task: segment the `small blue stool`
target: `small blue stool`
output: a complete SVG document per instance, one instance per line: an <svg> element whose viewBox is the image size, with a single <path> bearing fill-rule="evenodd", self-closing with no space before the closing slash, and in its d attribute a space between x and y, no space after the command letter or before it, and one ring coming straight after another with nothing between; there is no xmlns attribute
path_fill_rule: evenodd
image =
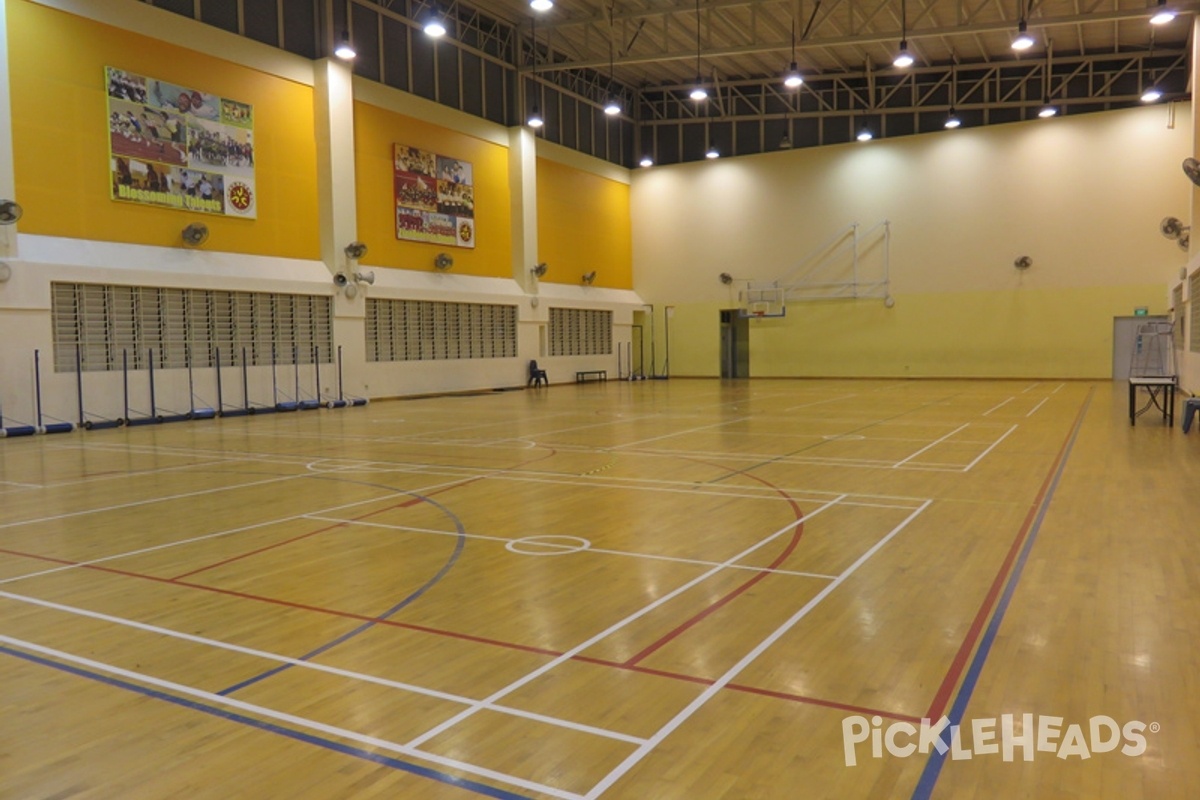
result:
<svg viewBox="0 0 1200 800"><path fill-rule="evenodd" d="M1189 432L1194 417L1200 415L1200 397L1192 397L1185 401L1182 425L1182 429L1184 433Z"/></svg>

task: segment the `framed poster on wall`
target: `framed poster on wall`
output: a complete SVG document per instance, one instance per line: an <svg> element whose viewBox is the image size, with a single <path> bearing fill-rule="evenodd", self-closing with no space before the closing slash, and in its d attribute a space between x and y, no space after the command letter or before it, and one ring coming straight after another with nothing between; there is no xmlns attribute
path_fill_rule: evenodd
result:
<svg viewBox="0 0 1200 800"><path fill-rule="evenodd" d="M112 67L105 68L110 154L111 197L115 200L190 211L251 218L256 218L253 111L252 105Z"/></svg>
<svg viewBox="0 0 1200 800"><path fill-rule="evenodd" d="M394 197L396 216L396 235L398 239L469 248L475 248L475 214L472 164L468 162L400 144L394 144Z"/></svg>

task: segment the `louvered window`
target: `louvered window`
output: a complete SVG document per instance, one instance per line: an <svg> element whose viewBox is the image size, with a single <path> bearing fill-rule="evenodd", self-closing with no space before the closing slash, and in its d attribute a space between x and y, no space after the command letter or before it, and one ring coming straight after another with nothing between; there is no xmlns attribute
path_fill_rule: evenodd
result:
<svg viewBox="0 0 1200 800"><path fill-rule="evenodd" d="M554 356L567 355L599 355L613 353L612 334L612 311L601 310L559 308L550 308L548 332L550 355Z"/></svg>
<svg viewBox="0 0 1200 800"><path fill-rule="evenodd" d="M516 307L511 305L380 299L369 298L367 302L366 329L367 359L373 362L516 357Z"/></svg>
<svg viewBox="0 0 1200 800"><path fill-rule="evenodd" d="M250 366L277 364L312 363L315 357L326 364L332 361L331 305L329 297L211 290L58 283L52 284L52 312L56 371L75 371L77 362L84 371L97 371L148 368L151 357L156 368L212 367L219 357L222 366L246 364Z"/></svg>

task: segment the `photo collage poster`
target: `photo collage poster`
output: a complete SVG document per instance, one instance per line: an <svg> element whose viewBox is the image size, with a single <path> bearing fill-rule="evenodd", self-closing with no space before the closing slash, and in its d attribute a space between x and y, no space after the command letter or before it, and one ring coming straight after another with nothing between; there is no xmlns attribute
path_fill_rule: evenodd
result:
<svg viewBox="0 0 1200 800"><path fill-rule="evenodd" d="M105 67L105 76L109 127L111 195L115 200L176 209L256 219L254 163L253 107L248 104L111 67Z"/></svg>
<svg viewBox="0 0 1200 800"><path fill-rule="evenodd" d="M394 195L396 215L396 234L398 239L469 248L475 248L475 220L472 163L395 143L394 148Z"/></svg>

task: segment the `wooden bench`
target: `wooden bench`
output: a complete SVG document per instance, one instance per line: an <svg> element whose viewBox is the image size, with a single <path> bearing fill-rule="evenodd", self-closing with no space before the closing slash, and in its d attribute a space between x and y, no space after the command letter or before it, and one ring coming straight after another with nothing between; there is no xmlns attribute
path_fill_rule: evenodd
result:
<svg viewBox="0 0 1200 800"><path fill-rule="evenodd" d="M584 382L592 378L607 381L607 370L585 370L576 372L576 382Z"/></svg>

